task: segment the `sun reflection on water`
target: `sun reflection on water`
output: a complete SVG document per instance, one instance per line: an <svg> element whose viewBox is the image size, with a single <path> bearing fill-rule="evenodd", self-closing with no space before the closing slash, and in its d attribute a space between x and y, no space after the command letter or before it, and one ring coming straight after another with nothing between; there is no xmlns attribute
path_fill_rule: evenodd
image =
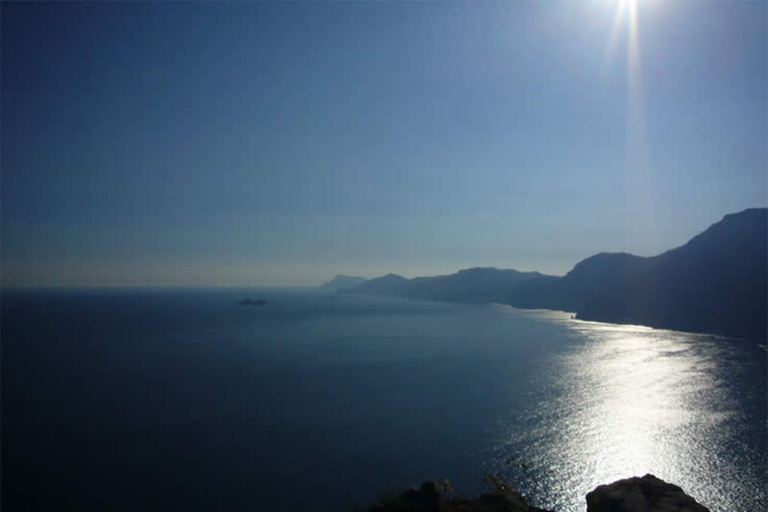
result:
<svg viewBox="0 0 768 512"><path fill-rule="evenodd" d="M529 487L528 492L549 502L542 504L566 511L584 510L584 495L596 486L624 478L652 473L679 486L712 510L738 510L742 508L732 501L734 495L746 493L761 503L767 503L764 482L766 461L765 447L741 436L744 423L738 393L728 379L727 364L738 366L729 344L713 337L630 326L619 326L569 320L569 344L562 354L542 367L541 387L547 399L530 405L531 431L523 433L519 424L511 422L507 430L503 429L497 447L502 452L516 451L529 469L516 483Z"/></svg>

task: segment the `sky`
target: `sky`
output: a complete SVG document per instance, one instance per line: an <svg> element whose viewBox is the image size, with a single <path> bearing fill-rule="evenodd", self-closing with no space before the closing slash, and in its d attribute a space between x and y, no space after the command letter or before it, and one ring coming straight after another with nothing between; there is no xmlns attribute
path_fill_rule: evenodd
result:
<svg viewBox="0 0 768 512"><path fill-rule="evenodd" d="M449 273L476 265L564 274L582 259L596 253L625 251L648 257L680 245L730 212L767 205L768 7L761 1L572 0L473 2L111 2L1 3L2 176L2 286L294 286L319 284L340 273L373 277L394 271L408 277Z"/></svg>

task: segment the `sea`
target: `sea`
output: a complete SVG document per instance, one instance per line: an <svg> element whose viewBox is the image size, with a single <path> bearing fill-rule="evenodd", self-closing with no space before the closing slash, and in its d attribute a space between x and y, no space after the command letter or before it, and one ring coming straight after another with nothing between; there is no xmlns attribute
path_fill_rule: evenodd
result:
<svg viewBox="0 0 768 512"><path fill-rule="evenodd" d="M2 345L2 503L4 511L347 511L430 479L449 479L455 496L472 497L483 491L485 475L498 475L536 505L564 512L586 511L585 494L600 484L649 473L677 485L714 512L760 512L768 509L768 455L766 349L764 342L580 321L560 312L518 310L502 305L467 305L300 290L230 289L151 290L3 290L0 305ZM267 300L263 306L237 304L247 297Z"/></svg>

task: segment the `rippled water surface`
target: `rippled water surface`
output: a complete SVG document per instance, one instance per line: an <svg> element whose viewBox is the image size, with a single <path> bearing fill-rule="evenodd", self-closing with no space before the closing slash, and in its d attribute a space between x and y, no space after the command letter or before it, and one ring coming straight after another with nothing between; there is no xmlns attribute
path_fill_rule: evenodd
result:
<svg viewBox="0 0 768 512"><path fill-rule="evenodd" d="M569 344L540 364L543 376L539 385L547 397L527 412L535 419L529 429L520 429L516 420L500 423L497 433L497 459L514 450L530 469L537 495L559 510L584 510L583 502L579 498L598 485L632 475L652 474L678 485L713 510L762 510L766 509L765 348L720 338L638 327L567 321Z"/></svg>
<svg viewBox="0 0 768 512"><path fill-rule="evenodd" d="M263 291L5 292L2 301L3 378L3 510L78 508L82 510L343 510L429 478L447 477L466 495L480 491L483 473L499 473L538 505L566 511L585 511L584 494L599 484L649 472L678 485L715 512L766 510L766 351L758 343L643 328L580 322L563 313L519 311L503 306L469 306L308 292ZM240 307L235 302L249 295L268 299L264 307Z"/></svg>

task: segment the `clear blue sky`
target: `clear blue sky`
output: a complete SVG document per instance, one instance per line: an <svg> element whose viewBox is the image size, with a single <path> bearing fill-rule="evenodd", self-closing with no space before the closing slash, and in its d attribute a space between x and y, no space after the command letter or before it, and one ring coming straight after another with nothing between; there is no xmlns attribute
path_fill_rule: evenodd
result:
<svg viewBox="0 0 768 512"><path fill-rule="evenodd" d="M728 213L767 204L768 9L762 1L637 1L638 51L630 58L631 16L615 22L618 0L586 0L562 2L173 2L2 3L2 278L4 285L133 286L289 285L318 284L339 272L373 277L390 271L409 276L445 273L472 266L494 266L563 274L582 258L604 250L653 255L680 244Z"/></svg>

